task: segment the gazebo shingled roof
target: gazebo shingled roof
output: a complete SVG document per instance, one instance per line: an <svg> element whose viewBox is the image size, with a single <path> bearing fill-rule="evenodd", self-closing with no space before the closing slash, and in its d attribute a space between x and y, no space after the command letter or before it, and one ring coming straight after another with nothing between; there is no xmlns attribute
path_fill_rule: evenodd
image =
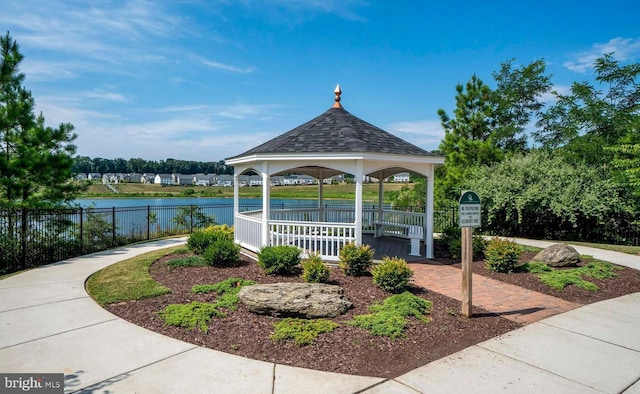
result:
<svg viewBox="0 0 640 394"><path fill-rule="evenodd" d="M264 143L230 159L262 153L300 153L311 152L315 153L330 152L364 153L368 152L420 156L434 156L433 154L399 138L351 114L343 108L330 108L326 112L307 122Z"/></svg>
<svg viewBox="0 0 640 394"><path fill-rule="evenodd" d="M403 171L410 171L423 176L427 179L426 206L424 217L423 233L427 257L433 257L433 190L434 167L444 162L444 158L424 150L349 113L340 104L341 91L339 85L335 89L335 102L333 107L311 120L243 153L226 159L226 164L234 167L234 213L237 219L241 219L247 228L253 228L256 219L250 219L245 223L245 217L239 210L239 188L238 175L248 171L254 171L262 176L263 184L260 239L251 241L256 244L251 247L263 246L274 242L270 237L272 230L270 226L270 177L286 173L300 173L309 175L319 180L319 198L318 211L320 222L324 222L323 215L323 179L342 173L353 174L355 182L355 207L353 216L355 233L354 242L361 245L363 216L362 186L365 176L370 176L379 180L379 200L378 217L383 218L383 179Z"/></svg>

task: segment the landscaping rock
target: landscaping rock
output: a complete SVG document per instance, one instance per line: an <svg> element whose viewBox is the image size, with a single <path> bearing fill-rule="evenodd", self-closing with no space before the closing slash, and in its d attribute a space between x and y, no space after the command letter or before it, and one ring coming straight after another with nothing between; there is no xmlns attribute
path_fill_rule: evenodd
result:
<svg viewBox="0 0 640 394"><path fill-rule="evenodd" d="M275 284L259 284L243 287L239 294L239 298L248 308L251 312L276 316L311 318L334 317L346 312L353 304L345 298L342 287L318 283L277 283Z"/></svg>
<svg viewBox="0 0 640 394"><path fill-rule="evenodd" d="M580 261L580 257L577 251L572 247L566 244L554 244L539 252L532 260L542 262L552 267L569 267L576 266Z"/></svg>

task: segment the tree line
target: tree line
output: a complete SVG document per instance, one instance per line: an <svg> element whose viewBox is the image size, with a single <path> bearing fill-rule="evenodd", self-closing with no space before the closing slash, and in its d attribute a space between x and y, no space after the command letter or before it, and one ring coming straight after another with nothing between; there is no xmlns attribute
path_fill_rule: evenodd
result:
<svg viewBox="0 0 640 394"><path fill-rule="evenodd" d="M196 173L217 174L233 174L233 168L226 165L223 160L215 162L204 162L181 160L169 158L165 160L153 161L155 160L146 160L139 158L124 159L120 158L111 159L99 158L92 158L85 156L76 156L73 161L72 171L74 174L85 173L157 173L169 173L192 174Z"/></svg>

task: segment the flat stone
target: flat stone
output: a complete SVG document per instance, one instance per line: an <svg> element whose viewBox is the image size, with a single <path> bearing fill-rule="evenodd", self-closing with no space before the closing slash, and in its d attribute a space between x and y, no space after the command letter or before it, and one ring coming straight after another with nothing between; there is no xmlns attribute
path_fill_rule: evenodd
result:
<svg viewBox="0 0 640 394"><path fill-rule="evenodd" d="M244 286L239 293L239 298L248 308L251 312L276 316L283 316L308 318L334 317L346 312L353 304L344 296L343 289L339 286L317 283L276 283L274 284L258 284L250 286Z"/></svg>

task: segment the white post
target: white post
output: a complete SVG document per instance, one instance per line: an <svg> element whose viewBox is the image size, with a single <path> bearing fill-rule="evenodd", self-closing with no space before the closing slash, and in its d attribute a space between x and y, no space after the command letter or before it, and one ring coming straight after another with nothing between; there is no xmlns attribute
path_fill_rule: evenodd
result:
<svg viewBox="0 0 640 394"><path fill-rule="evenodd" d="M433 224L434 216L434 165L430 163L430 167L428 172L428 176L426 180L426 190L425 219L424 238L426 253L426 258L430 259L434 258Z"/></svg>
<svg viewBox="0 0 640 394"><path fill-rule="evenodd" d="M383 206L384 202L383 189L384 179L381 178L385 175L381 169L380 173L378 191L379 196L378 199L378 204L377 217L374 221L383 222L384 211ZM374 238L383 235L378 233L378 227L374 225Z"/></svg>
<svg viewBox="0 0 640 394"><path fill-rule="evenodd" d="M238 233L239 232L235 231L236 226L236 222L237 216L239 212L239 174L234 170L233 180L234 184L234 216L233 220L234 228L234 240L236 243L240 243L240 240L238 238Z"/></svg>
<svg viewBox="0 0 640 394"><path fill-rule="evenodd" d="M266 246L270 246L269 237L270 204L270 178L268 168L268 162L263 162L261 174L263 184L262 191L263 194L262 199L262 224L261 245L262 247Z"/></svg>
<svg viewBox="0 0 640 394"><path fill-rule="evenodd" d="M356 245L362 245L362 223L363 201L362 202L363 194L363 160L356 160L356 171L355 178L356 182L355 199L355 221L354 223L355 227Z"/></svg>
<svg viewBox="0 0 640 394"><path fill-rule="evenodd" d="M323 168L319 168L318 176L319 188L318 192L319 196L319 205L318 209L319 209L318 213L319 213L318 221L320 222L324 222L325 220L324 216L323 197L323 186L324 174L324 170Z"/></svg>

